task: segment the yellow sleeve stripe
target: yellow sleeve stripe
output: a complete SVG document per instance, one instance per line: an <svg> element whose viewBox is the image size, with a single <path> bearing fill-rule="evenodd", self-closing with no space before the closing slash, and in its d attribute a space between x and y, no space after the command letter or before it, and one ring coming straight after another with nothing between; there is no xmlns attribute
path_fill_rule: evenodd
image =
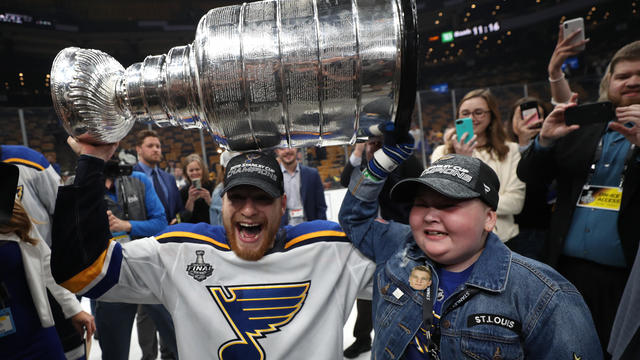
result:
<svg viewBox="0 0 640 360"><path fill-rule="evenodd" d="M105 260L108 252L111 246L112 239L110 239L107 247L95 261L89 266L68 280L67 280L60 285L72 292L76 293L83 289L97 277L102 271Z"/></svg>
<svg viewBox="0 0 640 360"><path fill-rule="evenodd" d="M346 237L345 233L341 231L325 230L327 231L321 231L309 233L299 236L293 239L286 243L284 248L287 249L292 246L301 242L312 238L323 237Z"/></svg>
<svg viewBox="0 0 640 360"><path fill-rule="evenodd" d="M156 236L156 240L173 237L183 237L195 239L205 241L225 249L230 250L229 245L220 242L210 237L199 234L189 232L177 231L169 232Z"/></svg>
<svg viewBox="0 0 640 360"><path fill-rule="evenodd" d="M43 166L35 162L19 158L9 158L4 160L5 162L10 163L22 163L26 165L34 167L42 171L46 170Z"/></svg>

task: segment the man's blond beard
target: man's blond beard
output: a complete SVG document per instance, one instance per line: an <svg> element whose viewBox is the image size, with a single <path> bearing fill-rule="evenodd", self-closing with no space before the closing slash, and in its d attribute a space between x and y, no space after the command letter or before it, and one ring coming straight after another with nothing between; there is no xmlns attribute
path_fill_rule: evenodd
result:
<svg viewBox="0 0 640 360"><path fill-rule="evenodd" d="M230 246L232 250L239 258L250 261L256 261L262 258L268 250L273 247L278 229L278 226L273 229L268 229L265 235L265 239L271 239L268 241L263 241L259 248L255 249L240 249L237 245L238 241L236 237L235 229L232 225L227 223L227 221L223 221L223 225L225 229Z"/></svg>

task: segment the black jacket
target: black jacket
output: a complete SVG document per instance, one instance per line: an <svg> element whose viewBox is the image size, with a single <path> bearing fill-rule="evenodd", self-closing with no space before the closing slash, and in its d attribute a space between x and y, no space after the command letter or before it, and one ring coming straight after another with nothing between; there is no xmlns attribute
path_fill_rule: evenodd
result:
<svg viewBox="0 0 640 360"><path fill-rule="evenodd" d="M536 151L534 146L530 146L523 154L517 169L518 177L527 184L549 183L555 178L557 182L557 201L552 213L549 231L549 237L545 248L546 262L555 267L564 247L564 242L570 226L574 210L579 196L588 176L588 170L593 160L595 151L600 138L606 129L607 124L584 125L579 129L558 140L549 152ZM630 159L625 174L621 207L618 219L618 230L625 258L629 267L633 264L640 239L638 235L637 224L640 219L640 150L636 147Z"/></svg>

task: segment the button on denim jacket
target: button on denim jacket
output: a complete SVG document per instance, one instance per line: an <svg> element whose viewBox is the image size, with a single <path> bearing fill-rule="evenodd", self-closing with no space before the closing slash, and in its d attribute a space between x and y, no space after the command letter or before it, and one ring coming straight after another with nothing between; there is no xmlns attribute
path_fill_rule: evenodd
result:
<svg viewBox="0 0 640 360"><path fill-rule="evenodd" d="M440 358L446 359L602 359L603 355L590 313L580 294L573 285L548 266L511 252L494 233L490 233L483 251L466 282L444 301L442 309L447 309L466 287L481 290L460 306L444 312L440 320ZM438 288L438 278L433 264L415 243L409 226L393 222L388 223L374 220L377 213L377 196L383 184L374 182L355 173L341 208L339 219L344 230L358 249L376 263L373 293L373 316L375 335L371 359L400 359L422 324L423 292L411 288L408 281L411 270L418 265L428 265L432 271L433 290Z"/></svg>

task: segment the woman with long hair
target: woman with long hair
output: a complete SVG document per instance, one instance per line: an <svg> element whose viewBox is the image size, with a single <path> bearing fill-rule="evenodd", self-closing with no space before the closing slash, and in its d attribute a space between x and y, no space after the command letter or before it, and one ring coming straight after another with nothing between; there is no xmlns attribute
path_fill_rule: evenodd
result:
<svg viewBox="0 0 640 360"><path fill-rule="evenodd" d="M458 118L471 117L473 124L473 138L464 137L458 142L454 131L450 130L445 133L445 143L435 148L431 158L432 163L446 154L455 153L478 158L490 166L497 174L500 181L500 188L499 193L500 199L497 210L498 217L494 231L504 243L516 237L519 232L518 226L514 221L514 215L519 214L524 204L525 192L525 184L519 180L516 174L517 165L520 159L520 153L517 144L508 140L504 127L501 121L497 101L488 89L476 89L466 94L460 102L457 111Z"/></svg>
<svg viewBox="0 0 640 360"><path fill-rule="evenodd" d="M194 153L186 157L182 167L188 184L182 188L180 192L185 209L180 214L180 222L195 223L204 222L209 223L209 207L211 203L211 193L213 189L213 184L209 179L208 171L200 155Z"/></svg>
<svg viewBox="0 0 640 360"><path fill-rule="evenodd" d="M5 359L66 359L63 348L55 328L53 317L47 295L47 289L54 296L61 306L66 317L71 319L74 326L79 333L87 332L87 338L91 337L95 329L95 322L91 315L83 311L75 295L56 284L51 274L50 263L50 250L44 242L32 236L33 226L29 217L19 200L16 200L11 217L8 222L0 225L0 323L0 358Z"/></svg>

